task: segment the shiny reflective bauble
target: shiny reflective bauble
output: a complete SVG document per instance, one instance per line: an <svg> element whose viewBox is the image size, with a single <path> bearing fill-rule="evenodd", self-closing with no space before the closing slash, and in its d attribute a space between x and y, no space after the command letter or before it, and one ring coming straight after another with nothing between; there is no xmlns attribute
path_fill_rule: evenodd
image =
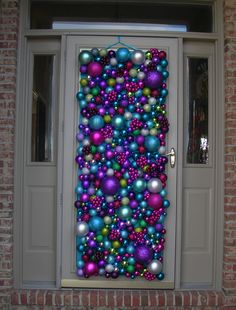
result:
<svg viewBox="0 0 236 310"><path fill-rule="evenodd" d="M118 179L114 176L108 176L104 178L103 179L101 183L101 188L102 192L106 195L111 195L111 196L116 194L120 188L120 183Z"/></svg>
<svg viewBox="0 0 236 310"><path fill-rule="evenodd" d="M105 266L105 271L109 273L113 272L114 270L114 266L111 264L109 264Z"/></svg>
<svg viewBox="0 0 236 310"><path fill-rule="evenodd" d="M153 257L153 252L152 248L149 247L145 245L140 245L136 247L134 253L134 257L137 262L140 263L147 265L152 259Z"/></svg>
<svg viewBox="0 0 236 310"><path fill-rule="evenodd" d="M130 53L128 49L126 48L119 48L116 52L116 56L117 60L123 63L124 62L125 62L129 59Z"/></svg>
<svg viewBox="0 0 236 310"><path fill-rule="evenodd" d="M143 51L139 50L135 50L132 52L131 53L130 57L132 62L137 65L142 65L140 64L144 63L145 59L145 53L144 55Z"/></svg>
<svg viewBox="0 0 236 310"><path fill-rule="evenodd" d="M97 145L101 144L104 140L104 138L101 132L99 131L93 131L95 132L91 132L90 136L90 140L92 144Z"/></svg>
<svg viewBox="0 0 236 310"><path fill-rule="evenodd" d="M81 65L85 65L89 63L93 60L93 56L91 52L87 50L82 51L79 55L79 61Z"/></svg>
<svg viewBox="0 0 236 310"><path fill-rule="evenodd" d="M162 74L160 72L156 71L151 71L147 72L144 82L146 84L144 85L152 89L155 89L161 86L162 82Z"/></svg>
<svg viewBox="0 0 236 310"><path fill-rule="evenodd" d="M149 135L145 137L145 142L144 144L146 148L149 152L157 152L158 149L160 145L160 142L158 138L154 136Z"/></svg>
<svg viewBox="0 0 236 310"><path fill-rule="evenodd" d="M96 77L100 75L102 73L103 69L102 65L100 63L96 62L93 62L89 63L87 70L89 75L92 77Z"/></svg>
<svg viewBox="0 0 236 310"><path fill-rule="evenodd" d="M162 189L162 181L161 183L160 179L156 178L153 178L149 180L147 184L147 186L148 190L152 193L157 193L161 191Z"/></svg>
<svg viewBox="0 0 236 310"><path fill-rule="evenodd" d="M136 193L140 193L144 191L146 188L146 183L144 179L139 179L141 178L137 179L133 182L133 189Z"/></svg>
<svg viewBox="0 0 236 310"><path fill-rule="evenodd" d="M149 264L147 268L149 272L151 272L153 274L159 274L162 270L162 263L160 261L156 260L152 260Z"/></svg>
<svg viewBox="0 0 236 310"><path fill-rule="evenodd" d="M149 207L153 209L157 209L161 208L163 200L161 196L162 195L156 194L151 194L147 200L147 203Z"/></svg>
<svg viewBox="0 0 236 310"><path fill-rule="evenodd" d="M117 115L112 119L112 124L115 129L120 130L125 128L125 124L126 124L124 117Z"/></svg>
<svg viewBox="0 0 236 310"><path fill-rule="evenodd" d="M104 226L104 222L102 218L98 216L95 216L91 217L91 218L89 222L89 228L93 231L100 231Z"/></svg>
<svg viewBox="0 0 236 310"><path fill-rule="evenodd" d="M87 223L84 221L80 221L82 222L78 222L76 228L76 233L78 237L82 237L87 235L89 231L89 227Z"/></svg>
<svg viewBox="0 0 236 310"><path fill-rule="evenodd" d="M83 270L83 271L86 276L90 276L94 275L98 273L98 267L96 263L92 262L87 262L84 267Z"/></svg>
<svg viewBox="0 0 236 310"><path fill-rule="evenodd" d="M102 117L98 115L94 115L96 116L92 116L89 120L89 126L93 129L97 130L102 128L104 125L104 121Z"/></svg>
<svg viewBox="0 0 236 310"><path fill-rule="evenodd" d="M127 206L123 206L118 210L118 214L121 219L126 220L131 218L132 214L132 210Z"/></svg>

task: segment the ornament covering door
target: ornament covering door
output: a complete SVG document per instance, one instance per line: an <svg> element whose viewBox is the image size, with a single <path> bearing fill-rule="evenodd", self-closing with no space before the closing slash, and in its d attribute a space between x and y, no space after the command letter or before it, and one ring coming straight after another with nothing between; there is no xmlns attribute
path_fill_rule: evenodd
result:
<svg viewBox="0 0 236 310"><path fill-rule="evenodd" d="M177 86L178 46L177 39L133 37L123 37L116 45L117 37L107 36L66 36L64 127L64 152L63 156L65 177L63 182L62 263L61 286L66 287L133 287L174 288L175 252L176 188L177 165L171 164L171 160L166 164L170 149L177 151L177 106L178 90Z"/></svg>

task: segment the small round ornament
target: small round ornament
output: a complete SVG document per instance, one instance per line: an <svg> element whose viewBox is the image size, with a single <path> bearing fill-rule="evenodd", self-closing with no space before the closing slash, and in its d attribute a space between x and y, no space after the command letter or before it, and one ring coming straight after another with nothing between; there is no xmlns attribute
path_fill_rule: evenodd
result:
<svg viewBox="0 0 236 310"><path fill-rule="evenodd" d="M94 115L96 116L92 116L89 120L89 124L91 128L97 130L101 129L104 125L104 121L102 117L98 115Z"/></svg>
<svg viewBox="0 0 236 310"><path fill-rule="evenodd" d="M132 215L132 210L127 206L123 206L118 210L118 214L121 219L125 220L130 219L130 218Z"/></svg>
<svg viewBox="0 0 236 310"><path fill-rule="evenodd" d="M95 216L91 217L91 218L89 222L89 226L92 231L100 231L104 226L104 222L102 218L98 216Z"/></svg>
<svg viewBox="0 0 236 310"><path fill-rule="evenodd" d="M146 188L146 183L144 179L139 178L135 180L133 184L133 188L134 192L139 193L143 192Z"/></svg>
<svg viewBox="0 0 236 310"><path fill-rule="evenodd" d="M83 237L87 235L89 231L89 228L88 224L84 221L80 221L82 222L78 222L76 228L76 233L78 237Z"/></svg>

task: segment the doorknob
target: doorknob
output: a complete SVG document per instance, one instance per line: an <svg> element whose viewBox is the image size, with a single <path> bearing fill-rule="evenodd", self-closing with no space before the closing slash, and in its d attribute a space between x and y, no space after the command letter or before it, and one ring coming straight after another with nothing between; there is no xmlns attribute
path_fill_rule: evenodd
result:
<svg viewBox="0 0 236 310"><path fill-rule="evenodd" d="M170 156L170 164L171 168L174 168L175 167L176 159L176 153L174 148L172 147L169 153L165 154L165 156Z"/></svg>

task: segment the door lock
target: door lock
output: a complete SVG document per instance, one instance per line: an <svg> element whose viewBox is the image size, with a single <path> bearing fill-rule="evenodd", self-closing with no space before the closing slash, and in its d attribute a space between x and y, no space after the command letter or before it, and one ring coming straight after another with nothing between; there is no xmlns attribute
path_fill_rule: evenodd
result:
<svg viewBox="0 0 236 310"><path fill-rule="evenodd" d="M175 167L176 159L176 153L174 148L172 147L169 153L165 154L165 156L170 156L170 164L171 168L174 168Z"/></svg>

